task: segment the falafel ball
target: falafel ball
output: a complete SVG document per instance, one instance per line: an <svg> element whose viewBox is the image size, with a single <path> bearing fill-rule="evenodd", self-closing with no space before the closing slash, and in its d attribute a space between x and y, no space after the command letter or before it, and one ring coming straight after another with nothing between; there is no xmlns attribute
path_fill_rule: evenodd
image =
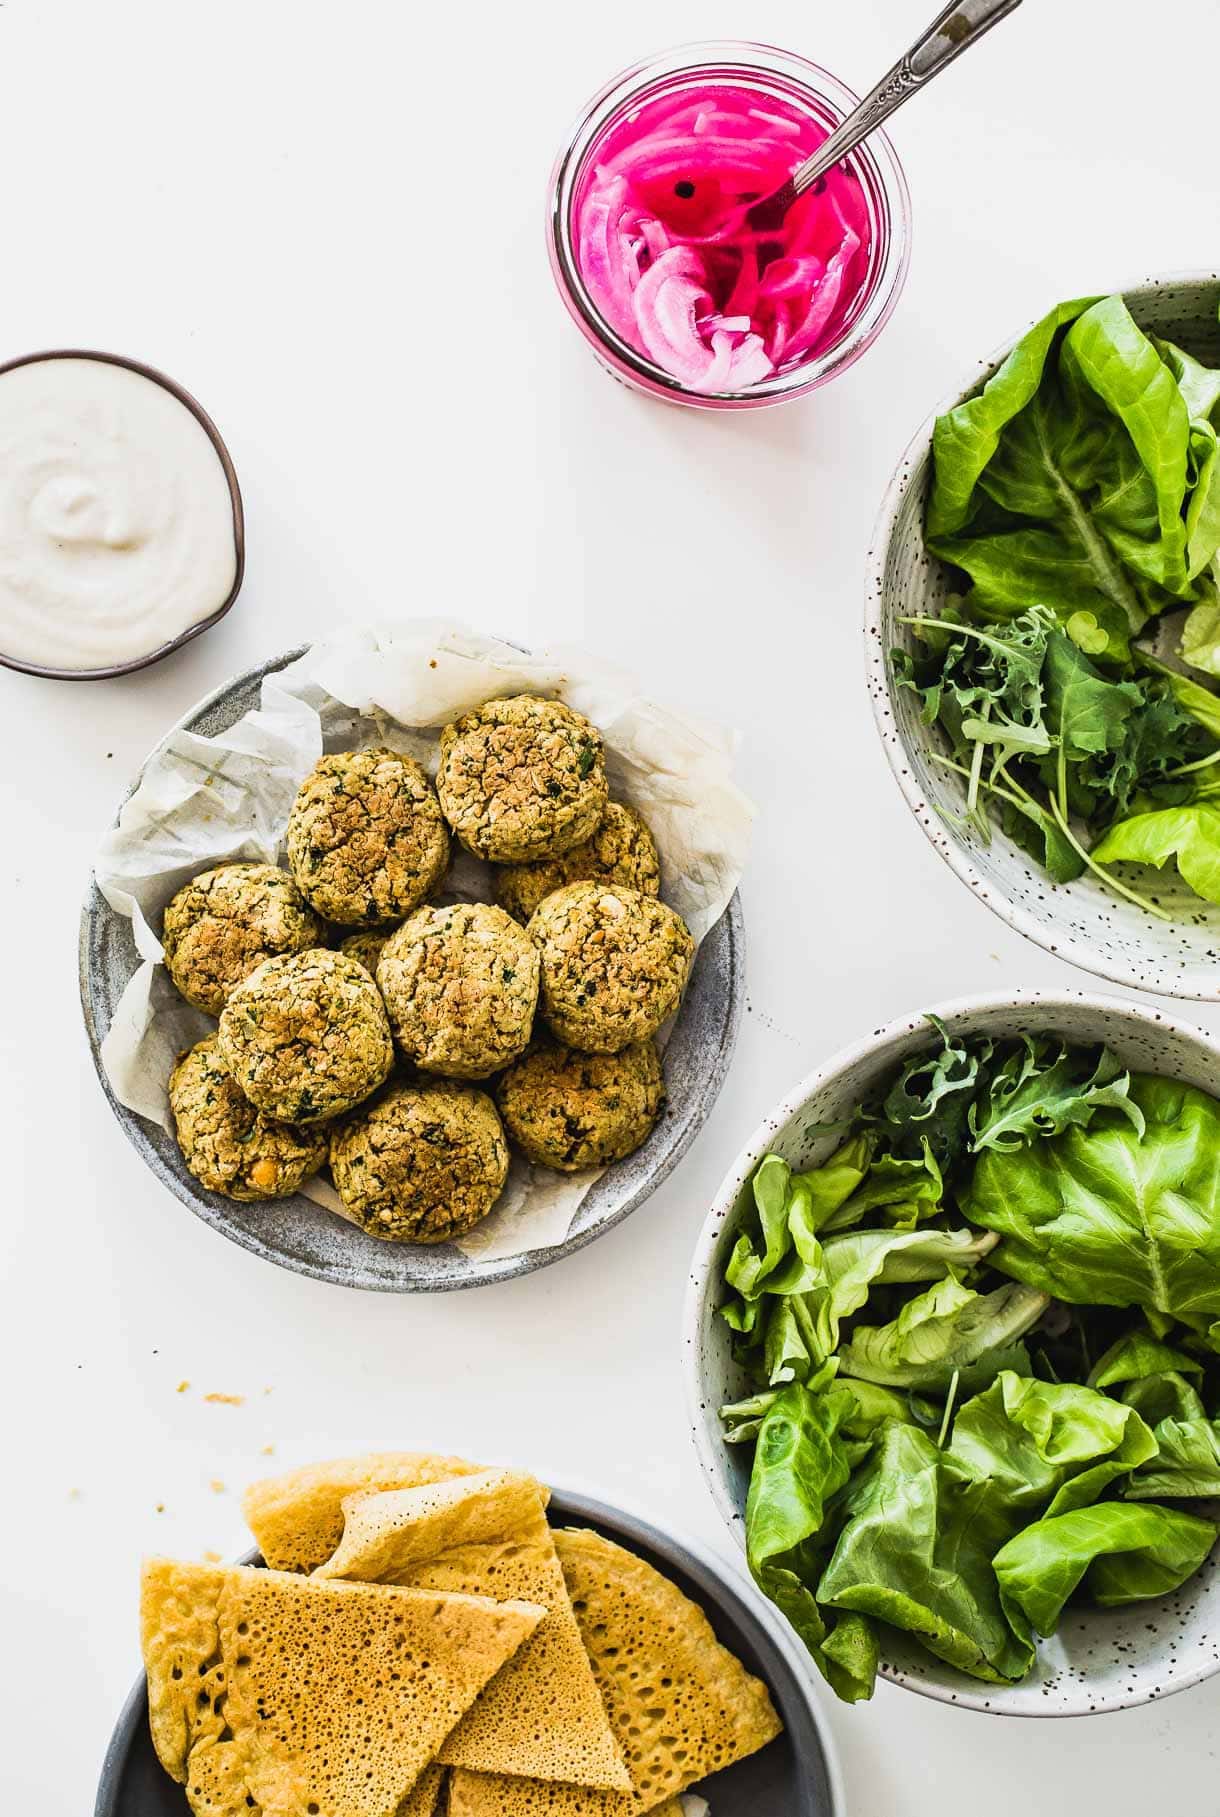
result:
<svg viewBox="0 0 1220 1817"><path fill-rule="evenodd" d="M375 977L378 962L393 929L387 929L383 931L365 930L350 934L339 942L338 951L362 964L369 973Z"/></svg>
<svg viewBox="0 0 1220 1817"><path fill-rule="evenodd" d="M497 869L494 892L499 905L523 924L527 922L546 896L574 881L593 881L629 887L653 897L660 893L660 868L656 844L646 824L633 809L621 803L609 802L601 822L591 836L562 857L533 864L506 865Z"/></svg>
<svg viewBox="0 0 1220 1817"><path fill-rule="evenodd" d="M179 890L164 911L162 938L166 966L173 983L189 1004L211 1015L219 1015L233 989L269 957L302 951L321 943L324 928L287 872L263 863L235 862L205 871Z"/></svg>
<svg viewBox="0 0 1220 1817"><path fill-rule="evenodd" d="M360 962L330 950L314 949L302 954L268 960L234 991L220 1018L218 1034L220 1058L248 1099L259 1109L280 1120L304 1124L335 1117L359 1104L385 1080L393 1064L393 1044L385 1008L373 979Z"/></svg>
<svg viewBox="0 0 1220 1817"><path fill-rule="evenodd" d="M549 895L536 911L527 930L541 958L541 1014L555 1036L565 1044L591 1053L614 1053L653 1034L678 1006L687 981L694 952L694 940L682 919L665 904L634 889L578 881Z"/></svg>
<svg viewBox="0 0 1220 1817"><path fill-rule="evenodd" d="M523 695L490 701L442 730L437 785L444 815L460 841L477 857L501 863L531 862L561 856L592 835L604 813L608 795L601 735L587 719L559 701Z"/></svg>
<svg viewBox="0 0 1220 1817"><path fill-rule="evenodd" d="M443 879L449 860L449 837L437 796L420 764L385 747L325 754L302 784L290 814L286 834L288 860L299 889L319 914L345 927L367 927L399 920L426 899Z"/></svg>
<svg viewBox="0 0 1220 1817"><path fill-rule="evenodd" d="M496 1102L508 1136L531 1162L566 1172L613 1163L634 1152L650 1134L666 1102L660 1055L653 1040L635 1043L614 1054L586 1054L547 1040L535 1046L501 1075L496 1086Z"/></svg>
<svg viewBox="0 0 1220 1817"><path fill-rule="evenodd" d="M333 1129L329 1148L334 1183L350 1215L371 1235L391 1241L431 1244L449 1241L485 1218L501 1193L508 1171L508 1149L500 1119L490 1096L472 1087L440 1080L422 1084L397 1084Z"/></svg>
<svg viewBox="0 0 1220 1817"><path fill-rule="evenodd" d="M240 1202L266 1201L291 1195L320 1168L327 1156L328 1138L326 1131L298 1127L266 1117L251 1104L221 1064L214 1034L181 1055L169 1079L169 1098L178 1140L188 1170L205 1188Z"/></svg>
<svg viewBox="0 0 1220 1817"><path fill-rule="evenodd" d="M388 939L375 974L400 1051L426 1071L459 1078L482 1079L520 1055L529 1042L539 991L539 957L527 933L502 910L489 904L463 904L419 909Z"/></svg>

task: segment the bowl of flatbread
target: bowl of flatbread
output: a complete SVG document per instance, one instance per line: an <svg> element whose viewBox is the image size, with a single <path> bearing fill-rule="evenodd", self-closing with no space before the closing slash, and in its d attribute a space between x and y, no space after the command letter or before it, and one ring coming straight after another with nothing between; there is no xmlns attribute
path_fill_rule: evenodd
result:
<svg viewBox="0 0 1220 1817"><path fill-rule="evenodd" d="M730 1567L640 1518L579 1492L549 1489L526 1473L415 1453L385 1453L311 1466L253 1484L243 1505L258 1550L236 1565L154 1558L143 1563L140 1620L145 1672L120 1716L103 1769L95 1817L241 1817L274 1810L278 1817L699 1817L842 1817L838 1770L799 1651Z"/></svg>

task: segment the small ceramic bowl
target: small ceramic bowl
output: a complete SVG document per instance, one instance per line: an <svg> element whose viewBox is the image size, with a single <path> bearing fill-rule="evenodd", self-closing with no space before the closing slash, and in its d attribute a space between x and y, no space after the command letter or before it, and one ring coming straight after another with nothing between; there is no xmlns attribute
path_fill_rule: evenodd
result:
<svg viewBox="0 0 1220 1817"><path fill-rule="evenodd" d="M721 1642L768 1685L785 1732L766 1748L694 1788L709 1799L715 1817L846 1817L840 1774L831 1736L819 1711L807 1664L790 1634L728 1566L707 1552L658 1528L648 1519L573 1490L556 1489L548 1513L552 1525L590 1528L632 1551L668 1577L703 1610ZM158 1764L149 1734L146 1688L141 1677L120 1714L103 1764L94 1817L189 1817L185 1795Z"/></svg>
<svg viewBox="0 0 1220 1817"><path fill-rule="evenodd" d="M924 1014L899 1019L837 1055L800 1083L759 1128L726 1177L701 1234L693 1259L684 1314L685 1369L693 1438L708 1485L726 1523L744 1548L744 1516L751 1464L750 1448L725 1445L717 1410L750 1390L732 1358L730 1330L719 1315L723 1274L748 1202L748 1184L761 1157L773 1150L799 1168L823 1159L839 1139L813 1130L850 1117L864 1097L909 1056L935 1040ZM1220 1671L1220 1581L1215 1577L1220 1547L1178 1594L1112 1611L1070 1611L1056 1636L1040 1644L1035 1672L1017 1687L992 1686L965 1676L888 1629L883 1640L883 1677L920 1694L973 1710L1018 1716L1073 1716L1137 1706L1198 1683ZM1172 1021L1134 1003L1087 995L1050 996L1032 992L1014 997L995 995L964 999L933 1009L951 1035L1052 1031L1077 1042L1106 1044L1128 1065L1214 1092L1220 1073L1220 1044L1203 1030Z"/></svg>
<svg viewBox="0 0 1220 1817"><path fill-rule="evenodd" d="M46 679L80 681L113 679L149 667L209 630L227 614L237 597L243 581L245 556L244 512L241 492L233 461L216 425L197 400L165 373L134 359L94 350L69 348L34 353L0 364L0 376L19 367L50 360L66 359L95 361L126 368L157 384L181 402L199 422L213 446L227 482L232 504L235 565L232 587L221 605L210 615L148 653L122 664L88 669L66 669L33 664L7 655L0 649L0 666Z"/></svg>
<svg viewBox="0 0 1220 1817"><path fill-rule="evenodd" d="M958 824L964 800L961 780L932 759L947 748L940 732L921 723L916 695L894 687L891 651L915 646L906 617L940 615L949 589L949 571L925 551L923 525L935 417L974 396L1011 350L1011 344L982 364L962 391L945 400L916 434L896 470L880 512L869 557L865 629L868 684L884 749L907 803L932 844L961 880L1005 922L1043 947L1093 973L1137 989L1209 1002L1220 1001L1220 905L1205 904L1179 880L1176 869L1151 874L1140 867L1119 867L1135 881L1140 878L1175 919L1164 922L1110 890L1090 873L1068 885L1056 885L998 828L989 847L969 828ZM1174 341L1212 366L1220 364L1220 274L1210 273L1146 281L1123 292L1138 325Z"/></svg>

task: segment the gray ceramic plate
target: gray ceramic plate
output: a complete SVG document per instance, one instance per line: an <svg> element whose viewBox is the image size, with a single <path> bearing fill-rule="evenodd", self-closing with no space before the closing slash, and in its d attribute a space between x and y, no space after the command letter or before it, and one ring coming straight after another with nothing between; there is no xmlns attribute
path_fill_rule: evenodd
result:
<svg viewBox="0 0 1220 1817"><path fill-rule="evenodd" d="M948 589L949 571L926 553L922 521L930 471L933 416L920 429L899 463L882 506L869 559L865 624L868 683L882 743L906 802L934 847L978 899L1026 937L1086 970L1137 989L1212 1002L1220 1001L1220 905L1204 903L1180 881L1174 866L1158 873L1138 866L1118 869L1175 916L1167 923L1122 898L1089 874L1068 885L1055 885L1000 829L987 845L963 822L961 781L934 760L944 750L941 732L922 723L915 694L894 687L890 651L914 646L913 632L903 621L912 616L941 614ZM1211 366L1220 363L1220 274L1211 272L1146 281L1123 291L1135 319L1144 329L1175 341ZM946 411L976 393L1010 349L977 367L965 387L939 407Z"/></svg>
<svg viewBox="0 0 1220 1817"><path fill-rule="evenodd" d="M974 1710L1017 1716L1075 1716L1136 1706L1189 1687L1220 1671L1220 1545L1199 1572L1173 1595L1107 1611L1070 1608L1056 1636L1040 1644L1033 1674L1017 1686L987 1685L954 1670L892 1630L884 1631L883 1676L923 1695ZM923 1015L898 1020L841 1052L799 1084L761 1125L726 1177L699 1240L692 1265L683 1322L688 1399L695 1445L716 1505L741 1545L751 1462L749 1449L725 1445L716 1409L748 1392L746 1380L732 1359L730 1331L718 1314L724 1270L747 1202L747 1185L761 1156L773 1149L799 1168L822 1159L838 1139L820 1131L852 1116L864 1096L933 1038ZM1011 1035L1048 1029L1075 1041L1105 1043L1128 1065L1214 1092L1220 1072L1220 1046L1210 1034L1131 1002L1086 995L975 996L934 1008L951 1034Z"/></svg>
<svg viewBox="0 0 1220 1817"><path fill-rule="evenodd" d="M88 1037L102 1087L129 1140L161 1182L204 1221L255 1254L301 1274L355 1288L399 1292L448 1290L489 1284L533 1272L585 1246L637 1209L680 1160L717 1100L735 1046L744 999L744 930L738 896L701 944L690 984L665 1054L668 1110L647 1142L633 1156L609 1169L586 1196L565 1243L496 1261L471 1261L450 1245L426 1247L381 1243L300 1195L255 1207L243 1206L203 1189L186 1170L175 1141L163 1130L130 1111L116 1100L100 1061L100 1047L124 989L138 962L129 920L113 912L92 882L81 919L80 984ZM202 701L175 727L214 736L257 705L262 679L304 654L296 649L233 680Z"/></svg>
<svg viewBox="0 0 1220 1817"><path fill-rule="evenodd" d="M551 1524L591 1528L630 1549L669 1577L703 1609L719 1639L767 1684L784 1725L784 1734L762 1751L696 1787L711 1803L713 1817L844 1817L840 1778L833 1746L816 1707L807 1666L785 1630L738 1588L730 1571L710 1554L681 1544L646 1521L578 1493L557 1490L550 1505ZM102 1770L94 1817L189 1817L183 1790L166 1775L156 1759L149 1734L145 1684L139 1680L119 1717Z"/></svg>

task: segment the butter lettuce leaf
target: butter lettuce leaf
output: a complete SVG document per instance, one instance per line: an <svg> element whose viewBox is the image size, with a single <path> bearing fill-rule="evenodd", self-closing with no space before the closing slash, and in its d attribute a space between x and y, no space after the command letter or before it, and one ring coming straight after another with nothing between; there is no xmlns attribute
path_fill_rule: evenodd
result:
<svg viewBox="0 0 1220 1817"><path fill-rule="evenodd" d="M1001 1272L1068 1303L1136 1307L1163 1314L1204 1335L1220 1318L1220 1103L1202 1091L1162 1077L1134 1073L1129 1096L1146 1123L1142 1136L1126 1117L1104 1112L1085 1129L1075 1127L1017 1151L986 1149L958 1193L961 1209L971 1223L999 1232L1004 1240L987 1260Z"/></svg>
<svg viewBox="0 0 1220 1817"><path fill-rule="evenodd" d="M1179 1587L1202 1565L1220 1532L1214 1523L1154 1504L1106 1503L1042 1519L1019 1532L998 1551L993 1562L1004 1606L1011 1619L1025 1619L1039 1635L1054 1633L1066 1602L1080 1586L1100 1606L1116 1606L1169 1593Z"/></svg>
<svg viewBox="0 0 1220 1817"><path fill-rule="evenodd" d="M821 1606L814 1590L831 1545L827 1527L828 1505L847 1483L860 1451L843 1433L844 1424L858 1411L853 1395L835 1387L817 1394L797 1385L785 1389L769 1409L761 1425L746 1511L747 1559L752 1574L761 1591L784 1614L839 1697L852 1703L872 1696L878 1659L875 1629L860 1615L834 1616Z"/></svg>
<svg viewBox="0 0 1220 1817"><path fill-rule="evenodd" d="M1001 1369L1017 1366L1020 1373L1028 1373L1028 1357L1018 1348L1020 1339L1036 1324L1050 1302L1046 1293L1009 1283L983 1296L949 1276L908 1301L892 1322L880 1327L858 1326L839 1353L840 1372L882 1385L936 1392L948 1390L955 1374L972 1392L990 1382Z"/></svg>
<svg viewBox="0 0 1220 1817"><path fill-rule="evenodd" d="M1014 1513L992 1484L963 1473L922 1431L911 1425L889 1424L868 1464L853 1478L840 1504L841 1532L816 1592L820 1604L879 1620L912 1633L937 1656L973 1676L991 1682L1016 1682L1028 1672L1034 1659L1029 1633L1019 1615L1015 1626L1002 1607L990 1560L1011 1532Z"/></svg>

